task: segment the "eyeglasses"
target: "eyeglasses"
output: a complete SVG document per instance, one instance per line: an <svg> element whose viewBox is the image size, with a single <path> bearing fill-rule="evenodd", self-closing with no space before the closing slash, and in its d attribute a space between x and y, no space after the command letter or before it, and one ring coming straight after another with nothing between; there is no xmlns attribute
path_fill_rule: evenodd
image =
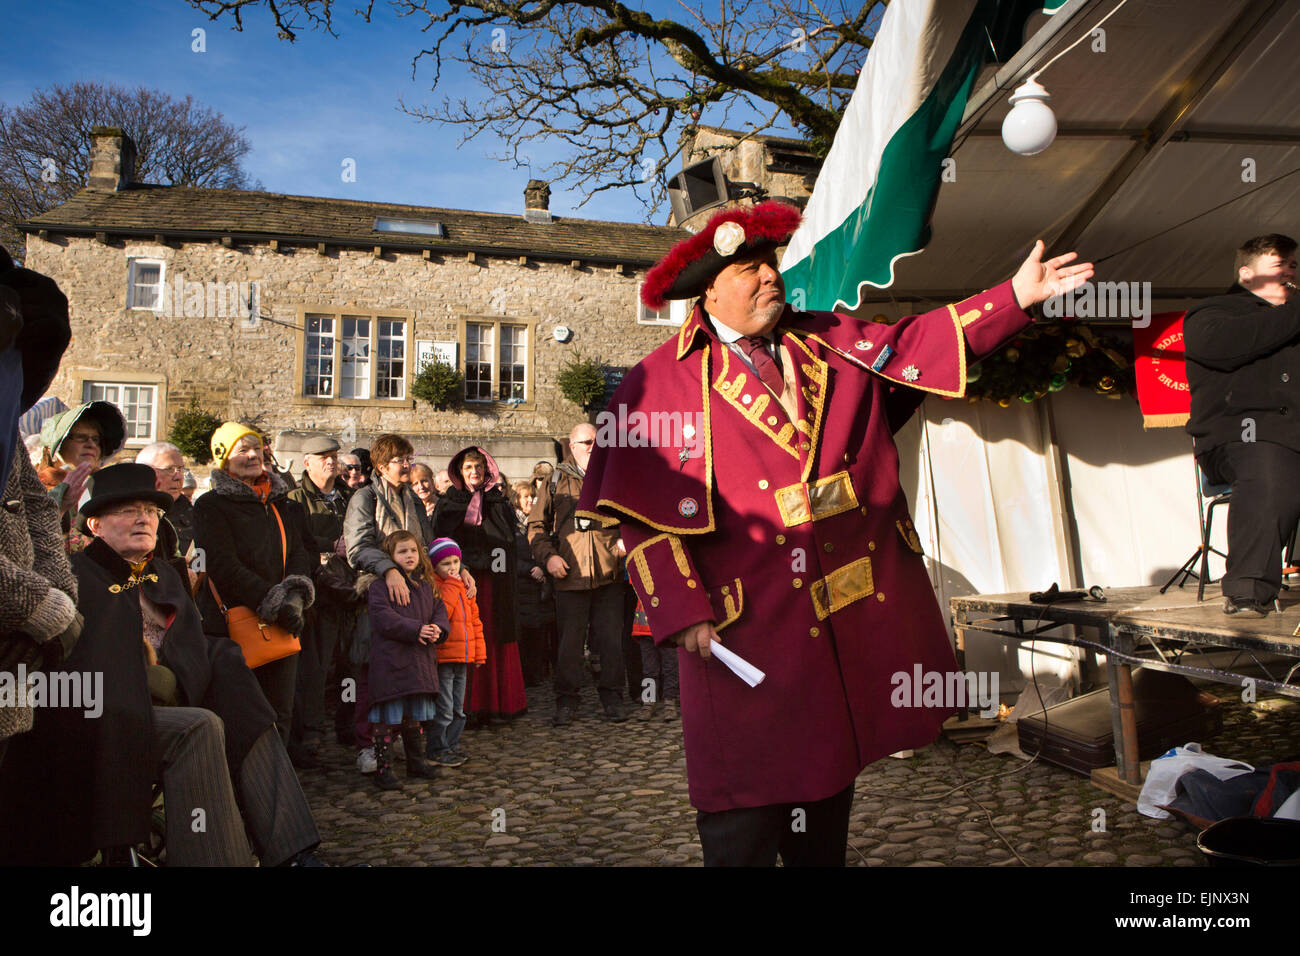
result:
<svg viewBox="0 0 1300 956"><path fill-rule="evenodd" d="M154 467L155 471L174 475L179 474L183 474L185 470L184 466L175 466L171 467L165 466L159 466L155 465Z"/></svg>
<svg viewBox="0 0 1300 956"><path fill-rule="evenodd" d="M65 439L85 443L93 443L98 446L102 444L102 438L98 433L92 432L72 432L67 435Z"/></svg>
<svg viewBox="0 0 1300 956"><path fill-rule="evenodd" d="M107 517L129 516L133 518L143 517L158 520L162 518L164 512L155 506L149 505L135 505L116 508L102 512L102 516Z"/></svg>
<svg viewBox="0 0 1300 956"><path fill-rule="evenodd" d="M590 446L595 444L595 439L590 439L588 440L581 440L572 442L572 444L577 445L583 445Z"/></svg>
<svg viewBox="0 0 1300 956"><path fill-rule="evenodd" d="M388 464L393 465L404 464L408 465L412 464L417 460L412 456L405 457L396 457L389 459Z"/></svg>
<svg viewBox="0 0 1300 956"><path fill-rule="evenodd" d="M358 465L345 465L343 467L345 471L352 472L358 472L362 471L362 466Z"/></svg>

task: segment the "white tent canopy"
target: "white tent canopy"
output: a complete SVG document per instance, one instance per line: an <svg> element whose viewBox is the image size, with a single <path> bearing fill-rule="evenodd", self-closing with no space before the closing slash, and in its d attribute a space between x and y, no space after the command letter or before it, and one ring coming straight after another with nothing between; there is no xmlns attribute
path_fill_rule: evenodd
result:
<svg viewBox="0 0 1300 956"><path fill-rule="evenodd" d="M1114 9L1119 0L1072 0L1054 15L1031 16L1022 49L977 80L954 143L955 181L942 183L934 211L932 240L922 252L898 260L892 288L864 288L859 314L899 316L961 299L1008 278L1038 236L1054 254L1073 248L1098 264L1098 281L1151 282L1155 312L1184 308L1199 297L1223 291L1232 281L1233 250L1253 234L1300 232L1300 164L1300 4L1283 0L1130 0L1103 27L1041 73L1060 127L1054 144L1033 158L1014 155L1000 140L1010 92ZM1072 387L1031 404L928 400L899 438L905 481L941 603L956 595L1100 584L1103 588L1163 583L1199 543L1190 438L1180 429L1143 430L1140 412L1132 399L1112 400ZM969 649L971 668L998 668L1004 649L990 642ZM1217 519L1214 537L1222 549L1225 522Z"/></svg>
<svg viewBox="0 0 1300 956"><path fill-rule="evenodd" d="M942 184L933 219L933 240L922 253L899 261L892 290L872 290L871 299L957 300L1011 274L1034 238L1043 237L1056 252L1074 249L1098 263L1098 280L1152 282L1155 295L1172 303L1219 292L1232 282L1232 252L1246 237L1269 232L1295 233L1300 213L1300 4L1287 0L1131 0L1103 25L1104 37L1090 37L1041 73L1059 123L1056 141L1038 156L1019 157L1004 147L999 134L1011 91L1115 8L1117 0L1073 0L1053 16L1031 16L1025 46L972 93L954 143L955 181Z"/></svg>

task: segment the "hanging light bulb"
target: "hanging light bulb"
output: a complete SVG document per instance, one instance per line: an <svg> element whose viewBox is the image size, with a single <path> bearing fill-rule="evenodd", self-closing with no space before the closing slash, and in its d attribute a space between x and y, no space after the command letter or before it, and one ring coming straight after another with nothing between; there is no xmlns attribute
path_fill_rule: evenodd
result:
<svg viewBox="0 0 1300 956"><path fill-rule="evenodd" d="M1015 153L1028 156L1043 152L1053 141L1057 131L1056 117L1048 103L1050 95L1035 79L1031 78L1017 88L1009 100L1013 107L1002 123L1002 137L1006 146Z"/></svg>

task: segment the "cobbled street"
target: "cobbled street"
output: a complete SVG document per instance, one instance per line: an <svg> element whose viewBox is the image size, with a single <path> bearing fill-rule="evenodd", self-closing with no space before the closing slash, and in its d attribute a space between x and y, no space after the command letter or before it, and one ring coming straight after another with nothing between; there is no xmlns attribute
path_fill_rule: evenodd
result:
<svg viewBox="0 0 1300 956"><path fill-rule="evenodd" d="M552 728L550 686L529 688L530 711L513 722L466 732L462 747L473 759L459 768L443 768L435 781L405 779L403 762L394 766L406 789L385 794L354 770L355 751L331 741L322 754L328 768L300 773L323 836L321 858L330 863L408 866L493 865L699 866L701 851L688 798L679 720L608 724L598 719L595 693L589 686L577 721L565 728ZM1204 866L1193 828L1180 822L1147 819L1131 805L1090 785L1084 776L1036 760L1029 766L1013 756L989 754L982 744L955 745L943 738L909 759L884 759L867 768L858 778L850 830L849 866L898 866ZM1264 764L1295 756L1300 734L1300 702L1273 697L1244 705L1231 689L1210 685L1225 703L1223 732L1205 744L1206 751ZM953 793L964 781L1019 769ZM1095 830L1098 809L1104 812L1104 830Z"/></svg>

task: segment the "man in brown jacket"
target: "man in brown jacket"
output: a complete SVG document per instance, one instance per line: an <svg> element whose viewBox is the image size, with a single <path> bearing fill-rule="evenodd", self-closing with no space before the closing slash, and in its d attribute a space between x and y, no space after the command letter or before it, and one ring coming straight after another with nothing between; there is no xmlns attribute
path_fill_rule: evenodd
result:
<svg viewBox="0 0 1300 956"><path fill-rule="evenodd" d="M596 438L595 426L586 423L575 426L569 436L569 453L556 470L557 481L540 485L528 522L528 541L535 559L551 575L556 591L556 607L560 634L557 666L554 681L557 705L553 724L560 727L571 722L577 707L583 671L583 649L590 625L592 644L601 662L598 689L606 720L619 723L630 716L621 699L625 676L621 640L624 613L623 550L617 526L604 528L589 519L576 516L582 484Z"/></svg>

